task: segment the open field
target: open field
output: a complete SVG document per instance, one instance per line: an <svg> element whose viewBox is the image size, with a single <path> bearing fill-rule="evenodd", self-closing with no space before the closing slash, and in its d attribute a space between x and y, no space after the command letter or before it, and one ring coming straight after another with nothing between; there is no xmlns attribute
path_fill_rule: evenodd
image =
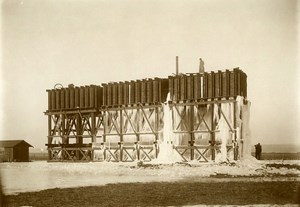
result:
<svg viewBox="0 0 300 207"><path fill-rule="evenodd" d="M223 182L205 183L188 181L186 182L173 182L175 183L166 182L110 184L103 186L85 187L61 189L49 189L38 192L22 193L18 195L10 195L5 197L5 206L88 206L171 206L194 205L204 204L211 205L224 205L228 204L232 205L267 204L300 204L300 182L234 182Z"/></svg>
<svg viewBox="0 0 300 207"><path fill-rule="evenodd" d="M300 166L298 160L259 161L252 157L236 163L202 163L196 162L163 164L134 162L130 163L94 162L86 163L49 163L42 161L23 163L0 163L3 191L5 195L5 206L168 206L179 205L227 205L273 204L286 205L299 204L300 184Z"/></svg>

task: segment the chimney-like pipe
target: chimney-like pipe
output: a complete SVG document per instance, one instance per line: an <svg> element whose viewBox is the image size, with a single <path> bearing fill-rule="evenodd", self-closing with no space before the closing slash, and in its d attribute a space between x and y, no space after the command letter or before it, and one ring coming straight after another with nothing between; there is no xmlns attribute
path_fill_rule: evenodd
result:
<svg viewBox="0 0 300 207"><path fill-rule="evenodd" d="M200 61L199 66L199 73L203 74L205 70L204 67L204 62L201 57L199 60Z"/></svg>
<svg viewBox="0 0 300 207"><path fill-rule="evenodd" d="M178 62L178 56L176 56L176 77L179 73L179 69Z"/></svg>

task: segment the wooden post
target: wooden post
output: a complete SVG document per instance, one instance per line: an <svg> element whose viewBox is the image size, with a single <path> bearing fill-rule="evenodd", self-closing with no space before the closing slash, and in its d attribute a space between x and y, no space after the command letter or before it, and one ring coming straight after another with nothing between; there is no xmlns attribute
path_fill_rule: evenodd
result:
<svg viewBox="0 0 300 207"><path fill-rule="evenodd" d="M49 146L51 144L52 140L52 120L51 116L53 115L48 115L48 160L52 159L51 158L51 150Z"/></svg>
<svg viewBox="0 0 300 207"><path fill-rule="evenodd" d="M234 126L233 125L234 132L233 130L234 136L234 160L237 160L238 158L238 146L239 148L237 141L237 133L236 129L237 131L236 122L236 104L237 104L235 100L233 103L233 118L234 124L233 122Z"/></svg>
<svg viewBox="0 0 300 207"><path fill-rule="evenodd" d="M96 143L96 120L95 113L92 113L91 116L91 132L92 140L92 144L95 143ZM92 148L91 155L91 160L93 160L94 156L94 151Z"/></svg>
<svg viewBox="0 0 300 207"><path fill-rule="evenodd" d="M191 153L191 160L194 160L194 131L193 133L194 127L194 105L190 105L189 110L190 108L190 130L189 128L190 132L189 131L190 135L190 139Z"/></svg>
<svg viewBox="0 0 300 207"><path fill-rule="evenodd" d="M211 138L210 143L212 148L211 150L212 156L212 160L215 160L215 146L216 148L215 139L215 129L214 114L214 103L212 103L211 106L212 106L211 109L212 110L211 115Z"/></svg>
<svg viewBox="0 0 300 207"><path fill-rule="evenodd" d="M158 156L158 142L159 138L158 134L159 128L159 109L156 105L155 108L155 128L154 126L155 134L155 145L156 159Z"/></svg>
<svg viewBox="0 0 300 207"><path fill-rule="evenodd" d="M120 108L120 114L119 112L120 117L119 121L120 121L119 127L120 125L119 133L120 133L119 137L120 135L120 147L119 145L120 149L120 161L123 161L123 131L124 133L123 126L123 117L122 108Z"/></svg>

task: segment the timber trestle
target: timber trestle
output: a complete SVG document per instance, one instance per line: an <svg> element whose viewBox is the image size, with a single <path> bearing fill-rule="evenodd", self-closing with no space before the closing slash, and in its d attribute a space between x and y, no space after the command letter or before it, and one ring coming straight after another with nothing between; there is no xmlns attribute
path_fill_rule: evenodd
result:
<svg viewBox="0 0 300 207"><path fill-rule="evenodd" d="M66 88L57 88L48 90L48 109L45 113L48 117L48 161L55 161L85 162L94 161L131 162L138 160L147 162L157 158L162 149L162 142L171 145L173 151L177 153L182 161L188 161L195 160L201 162L206 162L219 159L223 160L229 158L236 160L242 157L245 150L243 145L249 137L249 104L247 100L247 77L245 73L236 67L235 69L222 71L171 75L167 78L158 78L119 82L112 82L100 85L82 86L78 87L71 84Z"/></svg>
<svg viewBox="0 0 300 207"><path fill-rule="evenodd" d="M136 105L118 107L102 108L98 110L83 110L47 112L48 118L48 143L49 161L130 161L141 160L146 161L150 161L156 158L158 153L158 140L161 132L162 114L162 105L146 105L140 104Z"/></svg>

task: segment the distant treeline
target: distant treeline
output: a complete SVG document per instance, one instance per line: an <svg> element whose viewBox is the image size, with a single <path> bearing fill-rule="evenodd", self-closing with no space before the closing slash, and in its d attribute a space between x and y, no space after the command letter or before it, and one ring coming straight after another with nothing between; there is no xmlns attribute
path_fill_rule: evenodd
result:
<svg viewBox="0 0 300 207"><path fill-rule="evenodd" d="M43 160L47 160L48 158L48 153L46 152L30 152L29 155L29 160L34 161Z"/></svg>
<svg viewBox="0 0 300 207"><path fill-rule="evenodd" d="M300 160L300 153L262 153L261 158L263 160ZM252 153L252 156L255 156L255 153Z"/></svg>

